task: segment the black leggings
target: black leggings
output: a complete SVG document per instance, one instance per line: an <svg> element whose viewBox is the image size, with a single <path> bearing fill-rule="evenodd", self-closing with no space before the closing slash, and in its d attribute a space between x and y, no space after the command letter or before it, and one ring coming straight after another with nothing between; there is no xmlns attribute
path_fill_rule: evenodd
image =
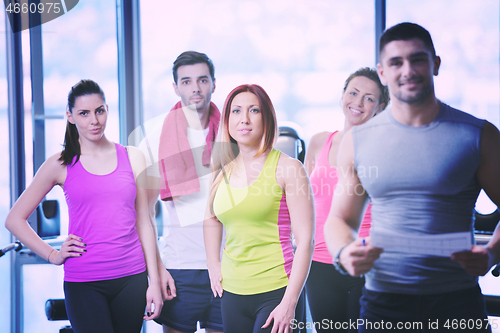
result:
<svg viewBox="0 0 500 333"><path fill-rule="evenodd" d="M329 324L322 327L316 326L317 333L330 332L335 323L343 324L341 323L349 323L350 320L355 322L359 317L360 313L360 298L362 294L362 289L364 285L364 278L357 277L353 277L349 275L343 275L336 270L332 264L328 264L312 261L310 272L306 284L306 292L313 322L320 323L327 318ZM346 332L349 330L334 330L337 332ZM352 331L357 333L357 330ZM350 327L345 325L343 327Z"/></svg>
<svg viewBox="0 0 500 333"><path fill-rule="evenodd" d="M143 319L146 303L146 293L148 285L147 276L147 272L116 279L89 282L64 282L65 301L67 313L73 329L75 333L139 333L142 327Z"/></svg>
<svg viewBox="0 0 500 333"><path fill-rule="evenodd" d="M234 294L224 290L221 300L221 304L224 333L258 333L271 332L273 326L273 322L265 329L260 329L265 323L270 314L281 301L285 293L286 287L269 292L251 295L242 295ZM296 318L304 316L305 302L302 294L296 306L295 316Z"/></svg>

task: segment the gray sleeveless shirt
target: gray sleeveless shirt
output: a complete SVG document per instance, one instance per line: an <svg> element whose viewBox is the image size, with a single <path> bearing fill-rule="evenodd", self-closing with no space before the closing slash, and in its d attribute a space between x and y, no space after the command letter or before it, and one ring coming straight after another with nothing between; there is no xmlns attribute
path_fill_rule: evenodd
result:
<svg viewBox="0 0 500 333"><path fill-rule="evenodd" d="M439 113L435 120L424 126L414 127L401 124L392 117L390 110L382 113L366 123L353 128L354 160L356 170L363 186L372 200L372 231L388 231L409 235L420 235L459 232L470 232L473 239L473 211L480 187L476 178L476 173L480 159L480 142L484 121L442 103ZM477 278L470 275L458 264L446 257L418 255L394 251L382 253L381 257L375 262L374 267L366 276L366 288L373 291L408 294L431 294L449 292L474 287L477 283Z"/></svg>

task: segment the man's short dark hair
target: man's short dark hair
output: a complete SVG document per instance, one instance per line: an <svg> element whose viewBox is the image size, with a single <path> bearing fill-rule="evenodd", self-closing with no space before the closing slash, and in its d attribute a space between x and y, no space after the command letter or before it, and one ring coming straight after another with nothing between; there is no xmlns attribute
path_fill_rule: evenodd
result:
<svg viewBox="0 0 500 333"><path fill-rule="evenodd" d="M200 63L204 63L208 66L212 82L215 78L214 71L214 66L212 61L206 54L194 51L186 51L179 55L175 61L174 61L172 70L173 72L173 76L175 84L177 84L178 77L177 74L177 69L182 66L187 65L192 65Z"/></svg>
<svg viewBox="0 0 500 333"><path fill-rule="evenodd" d="M396 25L386 30L381 36L380 41L379 54L381 54L385 46L389 43L393 41L397 41L401 40L405 41L413 39L418 39L422 41L427 49L430 51L432 56L435 57L436 55L435 49L430 35L428 31L424 28L419 25L413 23L405 22Z"/></svg>

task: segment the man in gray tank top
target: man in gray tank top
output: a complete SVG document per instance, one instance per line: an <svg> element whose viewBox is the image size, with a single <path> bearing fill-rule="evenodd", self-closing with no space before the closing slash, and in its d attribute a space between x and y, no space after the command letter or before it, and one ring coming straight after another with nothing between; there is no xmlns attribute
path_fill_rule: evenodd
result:
<svg viewBox="0 0 500 333"><path fill-rule="evenodd" d="M400 330L417 332L438 331L491 331L477 277L486 274L491 266L500 261L500 231L496 230L491 240L485 247L473 245L474 205L482 188L496 205L500 205L500 133L494 125L448 106L435 97L433 77L438 74L441 61L436 53L429 33L423 27L410 23L401 23L387 30L381 37L378 70L382 82L389 87L392 108L346 134L339 150L339 179L331 211L325 226L325 237L336 267L339 271L356 276L365 274L366 282L361 301L360 320L355 324L360 332ZM368 197L372 203L372 221L371 236L365 239L353 239L359 225Z"/></svg>

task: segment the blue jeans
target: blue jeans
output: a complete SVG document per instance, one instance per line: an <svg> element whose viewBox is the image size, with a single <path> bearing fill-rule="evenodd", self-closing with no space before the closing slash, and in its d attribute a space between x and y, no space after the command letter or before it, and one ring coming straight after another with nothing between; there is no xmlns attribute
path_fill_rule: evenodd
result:
<svg viewBox="0 0 500 333"><path fill-rule="evenodd" d="M363 288L363 294L360 301L361 305L360 318L358 328L359 332L395 332L399 331L410 332L453 332L457 331L468 332L492 332L488 322L484 298L478 285L473 288L446 293L427 295L414 295L387 293L370 291Z"/></svg>

